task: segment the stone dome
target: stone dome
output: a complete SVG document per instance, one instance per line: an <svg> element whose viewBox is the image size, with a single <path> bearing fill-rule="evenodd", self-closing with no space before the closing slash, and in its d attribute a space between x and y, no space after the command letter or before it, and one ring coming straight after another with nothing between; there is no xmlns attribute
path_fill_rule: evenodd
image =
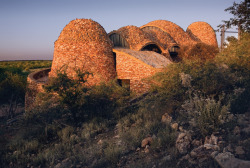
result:
<svg viewBox="0 0 250 168"><path fill-rule="evenodd" d="M152 39L152 37L147 33L143 31L138 27L134 26L126 26L117 30L116 33L120 34L127 42L129 44L129 48L135 50L139 51L143 49L143 47L144 47L151 44L157 45L160 49L162 48L159 44L158 40L156 39Z"/></svg>
<svg viewBox="0 0 250 168"><path fill-rule="evenodd" d="M204 22L195 22L191 24L190 24L187 29L186 31L192 39L198 39L202 42L206 44L211 45L217 47L218 47L217 41L216 39L216 35L214 30L208 23Z"/></svg>
<svg viewBox="0 0 250 168"><path fill-rule="evenodd" d="M87 71L93 74L87 81L89 85L93 85L97 84L101 82L106 82L110 80L115 78L116 74L115 67L115 62L114 57L112 51L112 43L108 37L106 32L102 26L96 22L90 19L75 19L77 20L72 20L69 24L65 26L57 40L54 45L54 54L51 71L50 73L50 77L55 77L58 70L61 71L65 70L69 77L74 78L76 74L76 70L80 70L83 72Z"/></svg>
<svg viewBox="0 0 250 168"><path fill-rule="evenodd" d="M159 28L158 27L148 26L149 27L144 27L140 29L147 33L151 36L151 40L152 39L155 41L159 41L159 44L166 50L167 50L172 46L177 44L175 40L166 32Z"/></svg>
<svg viewBox="0 0 250 168"><path fill-rule="evenodd" d="M156 27L166 32L180 45L191 45L196 43L196 41L189 37L187 33L179 26L172 22L164 20L156 20L151 22L150 22L145 25L141 27L142 29L146 27Z"/></svg>

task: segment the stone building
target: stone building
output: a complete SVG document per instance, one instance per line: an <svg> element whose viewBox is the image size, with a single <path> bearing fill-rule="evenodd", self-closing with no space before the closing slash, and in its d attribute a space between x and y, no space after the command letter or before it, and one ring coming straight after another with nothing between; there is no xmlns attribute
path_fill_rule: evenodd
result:
<svg viewBox="0 0 250 168"><path fill-rule="evenodd" d="M121 86L129 86L131 91L140 94L146 92L150 87L150 81L145 79L160 71L173 62L178 55L178 49L185 47L191 47L198 43L204 43L218 48L215 33L211 26L204 22L197 22L193 23L188 27L186 32L179 26L169 21L163 20L158 20L150 22L140 27L132 26L126 26L107 34L103 27L96 22L90 19L75 19L65 26L54 45L54 54L51 71L47 70L45 74L40 71L33 74L29 75L28 80L30 89L34 94L26 94L26 109L31 106L37 92L41 92L41 86L46 83L49 78L55 77L59 71L65 71L69 77L75 78L76 70L87 71L93 74L87 81L88 85L97 85L101 82L107 82L116 78ZM41 85L39 75L36 74L44 74L40 75L43 80Z"/></svg>

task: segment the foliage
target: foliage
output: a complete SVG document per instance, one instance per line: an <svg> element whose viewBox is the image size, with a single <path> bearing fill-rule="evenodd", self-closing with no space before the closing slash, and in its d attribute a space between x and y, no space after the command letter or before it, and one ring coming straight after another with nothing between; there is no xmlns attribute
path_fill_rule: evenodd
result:
<svg viewBox="0 0 250 168"><path fill-rule="evenodd" d="M203 136L211 135L214 132L218 131L222 124L223 124L229 109L229 104L223 105L223 101L224 97L222 96L221 95L218 101L213 98L209 97L205 97L199 96L196 93L195 95L185 102L182 106L185 111L181 111L187 114L188 116L188 120L192 127L198 129L199 133Z"/></svg>
<svg viewBox="0 0 250 168"><path fill-rule="evenodd" d="M48 60L49 61L43 60L45 61L42 60L38 61L1 61L0 63L0 67L6 69L10 70L15 69L19 69L23 71L27 71L26 72L33 70L31 69L46 68L51 67L52 61Z"/></svg>
<svg viewBox="0 0 250 168"><path fill-rule="evenodd" d="M24 102L24 98L26 87L26 78L23 73L21 73L19 69L13 69L13 72L9 71L7 71L4 69L0 69L3 73L1 73L0 78L1 78L0 83L0 105L2 106L1 110L6 114L8 118L12 118L13 117L16 110L17 110L18 106L23 106Z"/></svg>
<svg viewBox="0 0 250 168"><path fill-rule="evenodd" d="M233 5L224 10L229 13L233 14L234 17L227 21L223 21L227 28L230 28L232 26L238 26L240 24L242 30L246 32L250 32L250 9L249 11L250 6L250 2L249 0L245 0L239 3L234 2ZM217 27L221 27L224 25L220 25Z"/></svg>
<svg viewBox="0 0 250 168"><path fill-rule="evenodd" d="M13 117L18 108L19 109L20 109L24 107L24 100L26 88L26 82L28 74L31 68L37 68L50 67L51 65L51 61L3 61L1 62L0 63L0 111L2 111L9 118Z"/></svg>
<svg viewBox="0 0 250 168"><path fill-rule="evenodd" d="M191 48L187 53L187 58L192 60L195 59L199 59L203 61L210 59L213 59L215 57L218 52L218 48L213 46L202 43L198 43L191 47Z"/></svg>

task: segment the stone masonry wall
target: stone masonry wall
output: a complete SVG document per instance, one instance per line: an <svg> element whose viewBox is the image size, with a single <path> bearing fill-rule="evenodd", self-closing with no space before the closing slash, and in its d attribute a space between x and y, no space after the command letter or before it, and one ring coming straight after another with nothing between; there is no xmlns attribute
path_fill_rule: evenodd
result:
<svg viewBox="0 0 250 168"><path fill-rule="evenodd" d="M191 38L196 39L198 38L200 41L206 44L211 45L217 47L218 47L217 41L216 39L216 35L214 30L208 23L204 22L195 22L191 24L190 24L187 29L186 31L189 35Z"/></svg>
<svg viewBox="0 0 250 168"><path fill-rule="evenodd" d="M50 68L46 68L48 69L39 70L41 71L34 72L30 74L29 75L27 79L28 87L27 85L27 90L25 96L25 111L28 111L34 107L34 102L35 104L37 94L41 92L44 92L43 86L48 80L48 73L50 72Z"/></svg>
<svg viewBox="0 0 250 168"><path fill-rule="evenodd" d="M157 72L159 72L163 69L154 68L151 66L123 52L118 51L114 49L114 51L116 54L116 61L117 78L120 79L130 79L130 90L138 94L143 93L144 93L149 90L150 86L150 83L144 78L147 78L153 75Z"/></svg>
<svg viewBox="0 0 250 168"><path fill-rule="evenodd" d="M58 39L55 43L54 54L50 76L51 77L55 77L58 70L65 71L68 75L70 77L74 78L76 75L76 70L79 70L83 72L87 71L93 74L88 80L87 84L91 85L95 85L101 82L106 82L115 78L116 74L114 64L115 61L113 56L112 49L112 43L108 37L106 32L101 25L96 22L89 19L77 19L70 22L62 31Z"/></svg>
<svg viewBox="0 0 250 168"><path fill-rule="evenodd" d="M188 46L193 45L197 43L194 39L190 38L186 32L179 26L172 22L164 20L157 20L150 22L140 28L143 28L149 26L157 27L168 33L180 46Z"/></svg>

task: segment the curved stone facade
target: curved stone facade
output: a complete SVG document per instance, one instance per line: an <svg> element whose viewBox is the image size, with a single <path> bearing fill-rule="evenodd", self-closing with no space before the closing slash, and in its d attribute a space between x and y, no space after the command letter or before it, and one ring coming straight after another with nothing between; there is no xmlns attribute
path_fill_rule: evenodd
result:
<svg viewBox="0 0 250 168"><path fill-rule="evenodd" d="M160 46L158 39L152 39L152 37L147 33L143 31L139 28L135 26L126 26L121 28L116 31L118 33L128 42L129 46L130 49L134 50L139 51L144 47L147 45L151 44L155 44L156 45L162 50L162 46Z"/></svg>
<svg viewBox="0 0 250 168"><path fill-rule="evenodd" d="M208 23L204 22L195 22L191 24L190 24L187 29L186 31L192 39L197 40L199 40L204 43L208 45L212 45L213 46L218 47L217 41L216 39L216 35L214 30Z"/></svg>
<svg viewBox="0 0 250 168"><path fill-rule="evenodd" d="M46 68L32 73L28 75L27 81L28 85L28 88L25 95L25 110L28 111L32 109L35 103L37 94L40 92L44 92L43 85L47 83L48 79L48 74L51 70L50 68Z"/></svg>
<svg viewBox="0 0 250 168"><path fill-rule="evenodd" d="M62 31L58 39L55 43L54 52L54 56L51 70L50 77L55 77L58 71L65 71L68 75L68 76L73 78L76 74L76 70L87 71L94 75L87 80L88 84L91 85L99 84L101 82L106 82L116 77L115 66L115 62L112 51L112 43L108 37L106 32L102 26L96 22L92 20L88 19L77 19L70 22Z"/></svg>
<svg viewBox="0 0 250 168"><path fill-rule="evenodd" d="M157 20L150 22L140 28L144 29L143 28L152 26L153 27L157 27L162 30L166 32L180 45L184 45L186 46L196 44L196 41L189 37L187 33L179 26L172 22L164 20Z"/></svg>
<svg viewBox="0 0 250 168"><path fill-rule="evenodd" d="M145 92L150 88L150 84L144 79L153 75L163 70L163 68L182 57L186 57L195 47L199 49L197 55L201 53L206 53L207 49L201 50L199 46L206 45L218 47L214 31L210 25L204 22L197 22L193 23L188 27L187 32L177 25L169 21L163 20L157 20L149 23L141 27L131 26L126 26L107 34L103 27L96 22L90 19L75 19L65 26L54 45L54 55L50 74L50 69L40 71L30 74L28 78L28 89L25 102L27 110L33 107L37 93L42 92L43 86L49 78L56 77L58 71L65 71L69 77L74 78L78 69L84 72L89 72L94 74L87 79L88 86L97 85L101 82L106 82L116 78L125 84L130 83L130 89L136 93L141 93ZM183 48L183 53L178 51Z"/></svg>

